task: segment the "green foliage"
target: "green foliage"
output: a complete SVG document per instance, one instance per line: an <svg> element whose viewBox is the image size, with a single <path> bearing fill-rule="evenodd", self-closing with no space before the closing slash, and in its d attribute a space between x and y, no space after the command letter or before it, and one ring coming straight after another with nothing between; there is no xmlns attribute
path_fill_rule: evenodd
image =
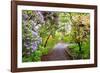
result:
<svg viewBox="0 0 100 73"><path fill-rule="evenodd" d="M88 37L88 41L87 39L85 43L84 41L82 48L84 49L82 49L83 51L83 55L84 53L83 58L88 59L90 58L90 39L89 41L90 37Z"/></svg>
<svg viewBox="0 0 100 73"><path fill-rule="evenodd" d="M35 51L28 57L23 57L23 62L29 62L27 61L34 62L41 61L41 56L43 55L47 55L49 51L48 48L44 48L44 47L40 45L38 48L39 49Z"/></svg>
<svg viewBox="0 0 100 73"><path fill-rule="evenodd" d="M56 44L60 42L67 43L71 43L74 45L70 45L69 47L71 51L71 53L75 56L76 60L77 58L80 54L82 55L80 59L88 59L90 55L90 42L89 38L90 34L90 18L88 13L84 13L68 12L59 12L43 11L24 10L21 12L23 13L21 14L25 16L22 19L22 38L23 58L22 57L23 62L30 62L41 61L41 57L44 55L46 55L53 49ZM81 51L79 51L80 49L81 46ZM27 43L28 45L28 46L26 45ZM79 43L80 45L80 46L78 45ZM31 54L26 54L29 53ZM75 44L73 44L74 42Z"/></svg>
<svg viewBox="0 0 100 73"><path fill-rule="evenodd" d="M32 58L30 57L23 57L22 60L24 62L32 62Z"/></svg>
<svg viewBox="0 0 100 73"><path fill-rule="evenodd" d="M68 35L66 37L65 35L63 39L65 43L73 43L72 37Z"/></svg>
<svg viewBox="0 0 100 73"><path fill-rule="evenodd" d="M70 49L73 49L73 51L77 51L77 53L79 48L77 44L73 44L67 47Z"/></svg>
<svg viewBox="0 0 100 73"><path fill-rule="evenodd" d="M42 52L39 50L38 50L32 53L33 62L34 61L41 61Z"/></svg>
<svg viewBox="0 0 100 73"><path fill-rule="evenodd" d="M79 58L77 57L80 56L81 53L81 59L89 59L90 57L90 41L88 40L85 42L83 42L82 47L82 51L80 53L79 48L80 47L76 44L75 44L68 46L69 49L71 53L74 57L75 59Z"/></svg>
<svg viewBox="0 0 100 73"><path fill-rule="evenodd" d="M39 50L37 50L32 53L30 54L32 55L26 56L25 56L21 59L23 59L23 62L32 62L41 61L42 52Z"/></svg>
<svg viewBox="0 0 100 73"><path fill-rule="evenodd" d="M47 55L49 51L49 49L48 48L41 45L39 47L40 52L41 50L42 55Z"/></svg>

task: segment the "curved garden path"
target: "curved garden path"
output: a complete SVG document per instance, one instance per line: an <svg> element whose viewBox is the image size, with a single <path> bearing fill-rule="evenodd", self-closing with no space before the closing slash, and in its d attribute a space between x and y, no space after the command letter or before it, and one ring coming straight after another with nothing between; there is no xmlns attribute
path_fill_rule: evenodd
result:
<svg viewBox="0 0 100 73"><path fill-rule="evenodd" d="M55 45L54 48L48 55L42 56L42 61L50 61L63 60L70 60L71 59L68 54L65 50L66 49L67 49L68 44L63 43L59 43Z"/></svg>

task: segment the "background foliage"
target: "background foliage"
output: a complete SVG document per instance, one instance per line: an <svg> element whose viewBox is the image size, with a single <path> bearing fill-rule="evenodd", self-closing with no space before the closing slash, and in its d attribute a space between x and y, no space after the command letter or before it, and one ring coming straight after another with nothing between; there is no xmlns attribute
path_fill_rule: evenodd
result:
<svg viewBox="0 0 100 73"><path fill-rule="evenodd" d="M89 59L90 57L90 14L88 13L84 13L66 12L59 12L41 11L23 10L22 13L22 45L23 50L22 51L23 57L22 55L23 61L24 62L28 62L41 61L41 57L44 55L47 55L53 48L56 44L60 42L72 44L73 45L69 45L68 47L71 53L74 57L74 59Z"/></svg>

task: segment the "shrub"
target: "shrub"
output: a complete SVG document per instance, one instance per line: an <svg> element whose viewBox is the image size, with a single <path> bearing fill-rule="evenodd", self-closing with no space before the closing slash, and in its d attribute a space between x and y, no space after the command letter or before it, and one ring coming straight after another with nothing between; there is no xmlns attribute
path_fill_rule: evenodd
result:
<svg viewBox="0 0 100 73"><path fill-rule="evenodd" d="M35 50L37 51L33 52L32 57L34 62L35 61L41 61L42 52L39 50Z"/></svg>

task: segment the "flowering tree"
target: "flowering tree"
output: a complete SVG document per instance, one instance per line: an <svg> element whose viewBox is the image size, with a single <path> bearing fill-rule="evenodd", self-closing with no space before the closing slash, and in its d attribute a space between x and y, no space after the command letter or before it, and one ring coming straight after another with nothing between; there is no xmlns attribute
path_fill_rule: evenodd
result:
<svg viewBox="0 0 100 73"><path fill-rule="evenodd" d="M72 30L71 34L73 38L74 41L76 41L74 42L78 44L79 48L79 54L78 58L82 58L82 49L85 49L81 47L83 46L82 45L88 41L90 37L90 17L88 16L91 16L87 13L70 13L70 19L72 23Z"/></svg>
<svg viewBox="0 0 100 73"><path fill-rule="evenodd" d="M57 28L57 23L58 25L57 21L58 23L57 18L58 18L56 13L54 12L37 11L27 10L23 10L22 17L22 29L23 27L22 31L23 37L22 35L23 41L22 39L23 47L23 55L24 57L29 56L30 56L34 53L35 54L34 52L36 52L36 50L40 50L44 48L46 48L46 46L50 36L52 35L53 37L54 33L54 32ZM46 38L46 39L44 42L42 38ZM48 37L45 37L46 36Z"/></svg>
<svg viewBox="0 0 100 73"><path fill-rule="evenodd" d="M23 22L22 20L22 32L23 36L22 36L23 50L23 56L31 56L31 55L34 51L38 49L38 45L41 44L42 40L43 39L39 36L38 31L39 26L38 26L40 23L43 24L43 20L42 19L41 21L42 17L38 11L37 12L29 11L25 10L27 11L23 11L22 18Z"/></svg>
<svg viewBox="0 0 100 73"><path fill-rule="evenodd" d="M39 61L41 60L41 56L44 55L48 54L49 50L49 48L53 48L54 47L49 47L47 46L51 44L55 45L56 41L58 42L59 39L57 38L60 38L60 41L65 41L65 43L69 43L72 42L77 43L79 47L79 51L81 52L83 43L89 38L90 31L90 27L89 14L87 13L81 13L65 12L61 12L45 11L39 11L27 10L23 10L22 13L22 44L23 52L22 50L23 56L23 60L24 62L29 61ZM48 42L53 39L57 39L52 42Z"/></svg>

